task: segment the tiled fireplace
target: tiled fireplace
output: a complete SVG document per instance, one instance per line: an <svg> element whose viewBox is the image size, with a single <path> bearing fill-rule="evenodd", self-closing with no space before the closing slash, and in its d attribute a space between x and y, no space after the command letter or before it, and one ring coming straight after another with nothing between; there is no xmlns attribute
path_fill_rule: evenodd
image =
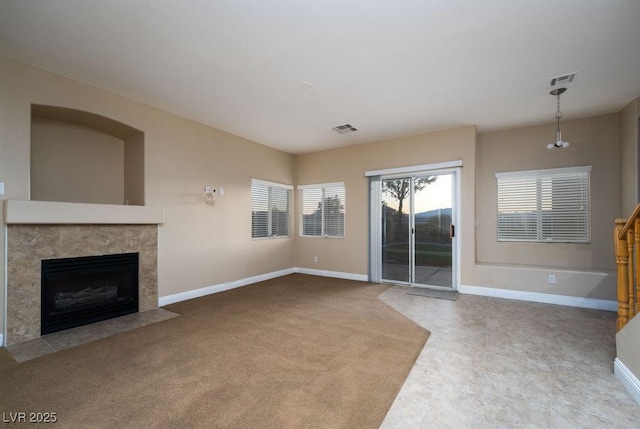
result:
<svg viewBox="0 0 640 429"><path fill-rule="evenodd" d="M4 215L7 231L6 265L7 269L6 300L6 330L5 345L11 345L41 337L41 270L42 260L131 253L139 253L138 303L140 312L158 307L157 272L157 230L163 216L162 209L142 207L112 206L65 203L56 203L18 202L13 206L5 200ZM46 207L52 210L50 216L40 210ZM104 210L111 211L114 216L106 216Z"/></svg>

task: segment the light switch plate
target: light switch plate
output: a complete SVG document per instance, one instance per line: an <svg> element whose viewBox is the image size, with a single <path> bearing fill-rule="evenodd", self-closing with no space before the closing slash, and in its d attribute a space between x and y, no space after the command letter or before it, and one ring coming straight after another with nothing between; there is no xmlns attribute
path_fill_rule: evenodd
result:
<svg viewBox="0 0 640 429"><path fill-rule="evenodd" d="M4 195L4 182L0 182L0 195Z"/></svg>

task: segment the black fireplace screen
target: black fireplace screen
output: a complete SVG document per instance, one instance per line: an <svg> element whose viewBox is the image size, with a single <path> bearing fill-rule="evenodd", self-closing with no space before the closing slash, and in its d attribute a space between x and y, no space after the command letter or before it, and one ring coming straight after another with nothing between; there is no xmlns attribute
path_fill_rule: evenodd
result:
<svg viewBox="0 0 640 429"><path fill-rule="evenodd" d="M138 312L138 252L124 254L42 260L42 301L41 334L46 334L131 313Z"/></svg>

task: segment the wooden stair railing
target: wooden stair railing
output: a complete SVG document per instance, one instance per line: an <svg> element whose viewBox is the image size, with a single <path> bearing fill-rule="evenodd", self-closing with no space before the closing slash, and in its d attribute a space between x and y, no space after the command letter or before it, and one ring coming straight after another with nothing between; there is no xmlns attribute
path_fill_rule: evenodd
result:
<svg viewBox="0 0 640 429"><path fill-rule="evenodd" d="M640 310L638 299L640 295L640 203L629 219L615 219L614 239L617 270L617 287L618 309L617 330L622 329Z"/></svg>

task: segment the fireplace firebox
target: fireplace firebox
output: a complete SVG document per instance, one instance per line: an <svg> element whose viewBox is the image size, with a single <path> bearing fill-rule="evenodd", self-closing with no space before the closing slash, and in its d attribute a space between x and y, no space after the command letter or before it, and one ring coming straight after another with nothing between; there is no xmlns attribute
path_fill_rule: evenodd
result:
<svg viewBox="0 0 640 429"><path fill-rule="evenodd" d="M122 254L41 260L42 298L41 334L47 334L131 313L138 312L138 276L139 256L137 252Z"/></svg>

